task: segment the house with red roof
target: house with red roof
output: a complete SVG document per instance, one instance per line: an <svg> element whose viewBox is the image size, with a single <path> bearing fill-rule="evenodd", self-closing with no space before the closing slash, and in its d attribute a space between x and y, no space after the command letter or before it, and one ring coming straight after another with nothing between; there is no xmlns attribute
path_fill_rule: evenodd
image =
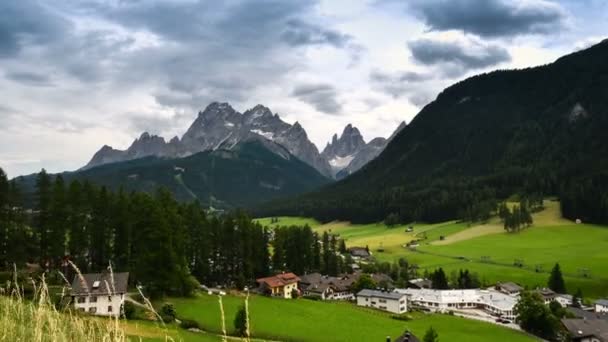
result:
<svg viewBox="0 0 608 342"><path fill-rule="evenodd" d="M256 280L262 293L270 294L271 296L275 296L285 298L292 298L292 294L294 290L298 292L298 283L301 279L293 273L282 273L274 276L262 278Z"/></svg>

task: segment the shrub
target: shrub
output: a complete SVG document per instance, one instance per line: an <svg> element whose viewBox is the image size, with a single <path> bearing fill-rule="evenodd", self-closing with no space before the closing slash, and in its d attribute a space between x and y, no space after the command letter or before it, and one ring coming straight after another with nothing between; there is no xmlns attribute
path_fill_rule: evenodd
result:
<svg viewBox="0 0 608 342"><path fill-rule="evenodd" d="M175 320L176 316L176 312L174 307L172 303L165 303L161 308L161 309L159 313L160 316L164 322L172 322Z"/></svg>
<svg viewBox="0 0 608 342"><path fill-rule="evenodd" d="M136 312L136 307L133 303L129 301L125 301L123 305L123 314L126 319L131 319L135 318Z"/></svg>
<svg viewBox="0 0 608 342"><path fill-rule="evenodd" d="M401 314L399 315L392 315L391 318L396 320L403 321L409 321L413 319L413 317L407 314Z"/></svg>
<svg viewBox="0 0 608 342"><path fill-rule="evenodd" d="M183 329L187 330L191 329L195 329L202 330L198 322L197 322L193 320L185 319L183 320L182 320L179 326Z"/></svg>

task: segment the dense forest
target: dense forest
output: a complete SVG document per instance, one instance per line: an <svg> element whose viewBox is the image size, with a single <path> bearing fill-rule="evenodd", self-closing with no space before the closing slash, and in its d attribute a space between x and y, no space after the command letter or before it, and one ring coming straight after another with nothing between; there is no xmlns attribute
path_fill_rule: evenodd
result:
<svg viewBox="0 0 608 342"><path fill-rule="evenodd" d="M413 121L398 134L381 155L358 172L337 183L331 184L320 190L288 200L276 201L255 208L256 215L298 215L316 218L323 221L348 220L355 222L373 222L397 216L401 222L416 221L434 222L457 218L473 220L482 219L497 208L497 204L513 195L530 196L559 196L564 217L589 222L608 223L608 141L606 137L608 125L608 40L588 49L564 57L549 65L520 70L498 71L473 77L447 88L418 114Z"/></svg>
<svg viewBox="0 0 608 342"><path fill-rule="evenodd" d="M12 272L14 263L20 270L27 264L40 264L43 270L56 270L73 276L74 271L67 261L73 262L82 272L99 272L111 265L114 271L130 271L132 284L142 284L147 293L153 296L170 295L187 295L200 283L211 285L221 284L241 288L255 284L255 278L283 271L305 272L320 271L336 275L343 270L342 259L338 257L339 240L334 236L314 234L309 227L284 227L271 232L254 222L244 212L231 212L220 215L208 214L198 202L182 203L175 200L169 191L160 189L153 194L119 191L113 192L102 186L76 180L66 183L62 176L50 176L44 170L37 175L34 210L23 208L17 183L9 180L0 168L0 271ZM270 257L270 244L274 249L274 255Z"/></svg>

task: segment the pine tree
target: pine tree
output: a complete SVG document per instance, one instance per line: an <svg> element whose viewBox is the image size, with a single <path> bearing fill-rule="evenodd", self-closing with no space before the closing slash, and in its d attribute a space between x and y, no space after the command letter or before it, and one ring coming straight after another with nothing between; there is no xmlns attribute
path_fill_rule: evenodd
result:
<svg viewBox="0 0 608 342"><path fill-rule="evenodd" d="M433 286L434 289L448 289L449 287L448 281L444 271L441 267L434 272L430 275L430 276Z"/></svg>
<svg viewBox="0 0 608 342"><path fill-rule="evenodd" d="M53 264L57 265L60 259L65 256L67 226L69 217L68 206L65 185L62 175L56 175L52 189L52 194L50 200L49 210L48 251Z"/></svg>
<svg viewBox="0 0 608 342"><path fill-rule="evenodd" d="M248 324L247 319L248 321L247 313L244 305L238 309L238 310L235 316L234 321L234 326L237 336L242 337L249 337L248 330Z"/></svg>
<svg viewBox="0 0 608 342"><path fill-rule="evenodd" d="M9 201L9 183L7 177L1 167L0 169L0 269L6 269L9 263L8 248L9 242L8 238L9 232L9 214L10 210Z"/></svg>
<svg viewBox="0 0 608 342"><path fill-rule="evenodd" d="M434 330L433 326L429 327L424 336L423 339L424 342L439 342L439 340L438 333Z"/></svg>
<svg viewBox="0 0 608 342"><path fill-rule="evenodd" d="M552 290L557 293L563 294L566 293L566 288L559 263L556 263L551 272L548 282L548 287Z"/></svg>
<svg viewBox="0 0 608 342"><path fill-rule="evenodd" d="M51 180L45 169L42 169L40 173L37 175L36 184L36 210L38 211L36 223L36 236L39 243L39 258L43 264L49 261L49 234L51 222L50 214L51 194Z"/></svg>

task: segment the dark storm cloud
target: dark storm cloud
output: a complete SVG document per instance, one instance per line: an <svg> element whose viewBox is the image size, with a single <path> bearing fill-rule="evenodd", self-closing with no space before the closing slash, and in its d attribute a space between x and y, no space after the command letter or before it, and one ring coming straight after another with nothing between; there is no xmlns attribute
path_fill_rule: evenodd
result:
<svg viewBox="0 0 608 342"><path fill-rule="evenodd" d="M333 46L337 48L342 48L352 41L352 37L334 30L330 30L317 25L313 25L300 20L291 20L287 23L287 27L282 35L282 39L289 44L294 46L309 45L323 45L325 44Z"/></svg>
<svg viewBox="0 0 608 342"><path fill-rule="evenodd" d="M559 4L543 0L415 0L410 5L415 15L421 18L431 31L459 30L485 37L503 37L537 33L544 34L553 33L560 30L564 27L567 15L565 11Z"/></svg>
<svg viewBox="0 0 608 342"><path fill-rule="evenodd" d="M16 82L26 85L35 86L51 86L52 84L49 78L45 75L32 72L24 71L10 71L5 73L5 77Z"/></svg>
<svg viewBox="0 0 608 342"><path fill-rule="evenodd" d="M507 50L497 45L474 43L465 44L458 42L447 42L428 39L420 39L408 43L409 48L415 61L425 65L434 65L442 67L444 74L454 77L466 72L470 70L481 69L496 65L503 62L507 62L511 60L511 56Z"/></svg>
<svg viewBox="0 0 608 342"><path fill-rule="evenodd" d="M309 104L319 111L328 114L339 114L342 109L342 105L337 100L338 95L336 90L333 86L326 84L302 84L295 87L292 92L291 95L299 100Z"/></svg>
<svg viewBox="0 0 608 342"><path fill-rule="evenodd" d="M0 2L0 58L5 57L12 57L18 54L23 48L29 44L51 44L61 38L70 27L69 23L59 16L50 11L38 2L23 0L6 0Z"/></svg>

